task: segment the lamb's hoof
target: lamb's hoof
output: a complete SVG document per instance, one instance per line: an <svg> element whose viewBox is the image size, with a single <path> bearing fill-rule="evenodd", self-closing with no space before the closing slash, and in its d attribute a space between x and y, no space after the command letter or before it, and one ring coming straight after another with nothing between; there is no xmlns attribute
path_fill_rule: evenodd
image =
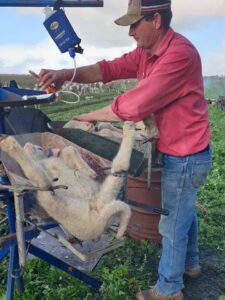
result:
<svg viewBox="0 0 225 300"><path fill-rule="evenodd" d="M124 121L123 131L123 135L125 136L131 133L132 131L132 134L135 130L135 123L131 121L126 121L125 123Z"/></svg>
<svg viewBox="0 0 225 300"><path fill-rule="evenodd" d="M8 139L8 135L1 135L0 138L0 143L2 143L7 137Z"/></svg>
<svg viewBox="0 0 225 300"><path fill-rule="evenodd" d="M73 146L66 146L68 147L64 147L62 150L63 154L68 155L74 155L75 150Z"/></svg>
<svg viewBox="0 0 225 300"><path fill-rule="evenodd" d="M10 136L8 136L8 137L2 140L1 143L1 147L4 151L8 151L16 148L18 144L14 137Z"/></svg>
<svg viewBox="0 0 225 300"><path fill-rule="evenodd" d="M70 243L73 244L80 244L82 247L82 241L81 241L75 237L73 237L75 236L71 237L68 239L66 240Z"/></svg>

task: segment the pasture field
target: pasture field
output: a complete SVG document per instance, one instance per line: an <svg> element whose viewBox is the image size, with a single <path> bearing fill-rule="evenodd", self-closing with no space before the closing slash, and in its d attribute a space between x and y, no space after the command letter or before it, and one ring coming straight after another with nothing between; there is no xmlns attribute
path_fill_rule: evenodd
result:
<svg viewBox="0 0 225 300"><path fill-rule="evenodd" d="M53 267L38 259L31 260L27 264L27 268L24 276L25 282L25 291L21 297L15 292L15 299L32 300L48 300L52 299L59 300L131 300L135 299L135 293L140 289L146 288L153 284L157 277L157 266L161 250L161 247L147 241L135 241L126 236L126 245L104 256L100 261L94 270L91 275L102 280L103 284L100 291L96 291L86 285L73 277ZM209 106L212 135L213 159L213 166L207 181L201 189L198 196L197 210L199 219L199 238L204 275L203 280L197 283L197 285L193 283L191 287L187 284L187 300L201 300L205 299L216 300L225 300L225 137L224 133L225 123L225 111L215 106ZM113 98L119 92L116 90L103 94L93 94L91 100L86 100L83 97L78 105L56 103L49 105L43 105L40 109L44 112L53 120L59 120L68 121L74 114L79 114L93 110L109 104ZM7 275L7 258L0 265L0 299L5 299L5 291ZM6 229L1 227L0 234L3 235ZM209 296L211 290L213 294Z"/></svg>

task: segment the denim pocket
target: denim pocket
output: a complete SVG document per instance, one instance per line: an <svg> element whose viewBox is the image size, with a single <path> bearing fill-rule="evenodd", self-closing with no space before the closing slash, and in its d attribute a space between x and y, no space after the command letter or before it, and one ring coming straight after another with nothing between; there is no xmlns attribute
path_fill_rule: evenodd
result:
<svg viewBox="0 0 225 300"><path fill-rule="evenodd" d="M207 161L198 162L194 162L192 166L191 180L192 182L193 187L198 188L204 183L209 173L211 166L211 160L207 160Z"/></svg>

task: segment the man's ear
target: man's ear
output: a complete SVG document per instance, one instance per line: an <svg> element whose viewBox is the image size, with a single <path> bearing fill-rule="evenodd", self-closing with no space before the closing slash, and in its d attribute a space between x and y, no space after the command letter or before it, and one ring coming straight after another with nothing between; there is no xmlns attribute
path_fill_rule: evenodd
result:
<svg viewBox="0 0 225 300"><path fill-rule="evenodd" d="M159 13L155 13L154 16L154 22L155 28L158 29L156 30L161 29L162 25L162 19L160 14Z"/></svg>

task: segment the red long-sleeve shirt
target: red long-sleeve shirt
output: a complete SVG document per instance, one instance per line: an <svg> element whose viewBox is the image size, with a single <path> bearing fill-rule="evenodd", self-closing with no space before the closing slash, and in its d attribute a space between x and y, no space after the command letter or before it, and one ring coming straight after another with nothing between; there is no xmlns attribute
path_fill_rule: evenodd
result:
<svg viewBox="0 0 225 300"><path fill-rule="evenodd" d="M195 153L201 151L209 144L210 138L210 131L207 104L204 97L204 93L201 62L198 52L190 42L180 34L176 33L170 28L153 56L148 51L141 48L137 48L119 58L109 61L105 61L98 62L100 67L104 83L119 79L138 78L138 83L136 87L115 98L112 104L112 111L123 120L140 121L154 113L157 125L160 133L160 137L156 145L159 151L169 154L178 156L182 156Z"/></svg>

